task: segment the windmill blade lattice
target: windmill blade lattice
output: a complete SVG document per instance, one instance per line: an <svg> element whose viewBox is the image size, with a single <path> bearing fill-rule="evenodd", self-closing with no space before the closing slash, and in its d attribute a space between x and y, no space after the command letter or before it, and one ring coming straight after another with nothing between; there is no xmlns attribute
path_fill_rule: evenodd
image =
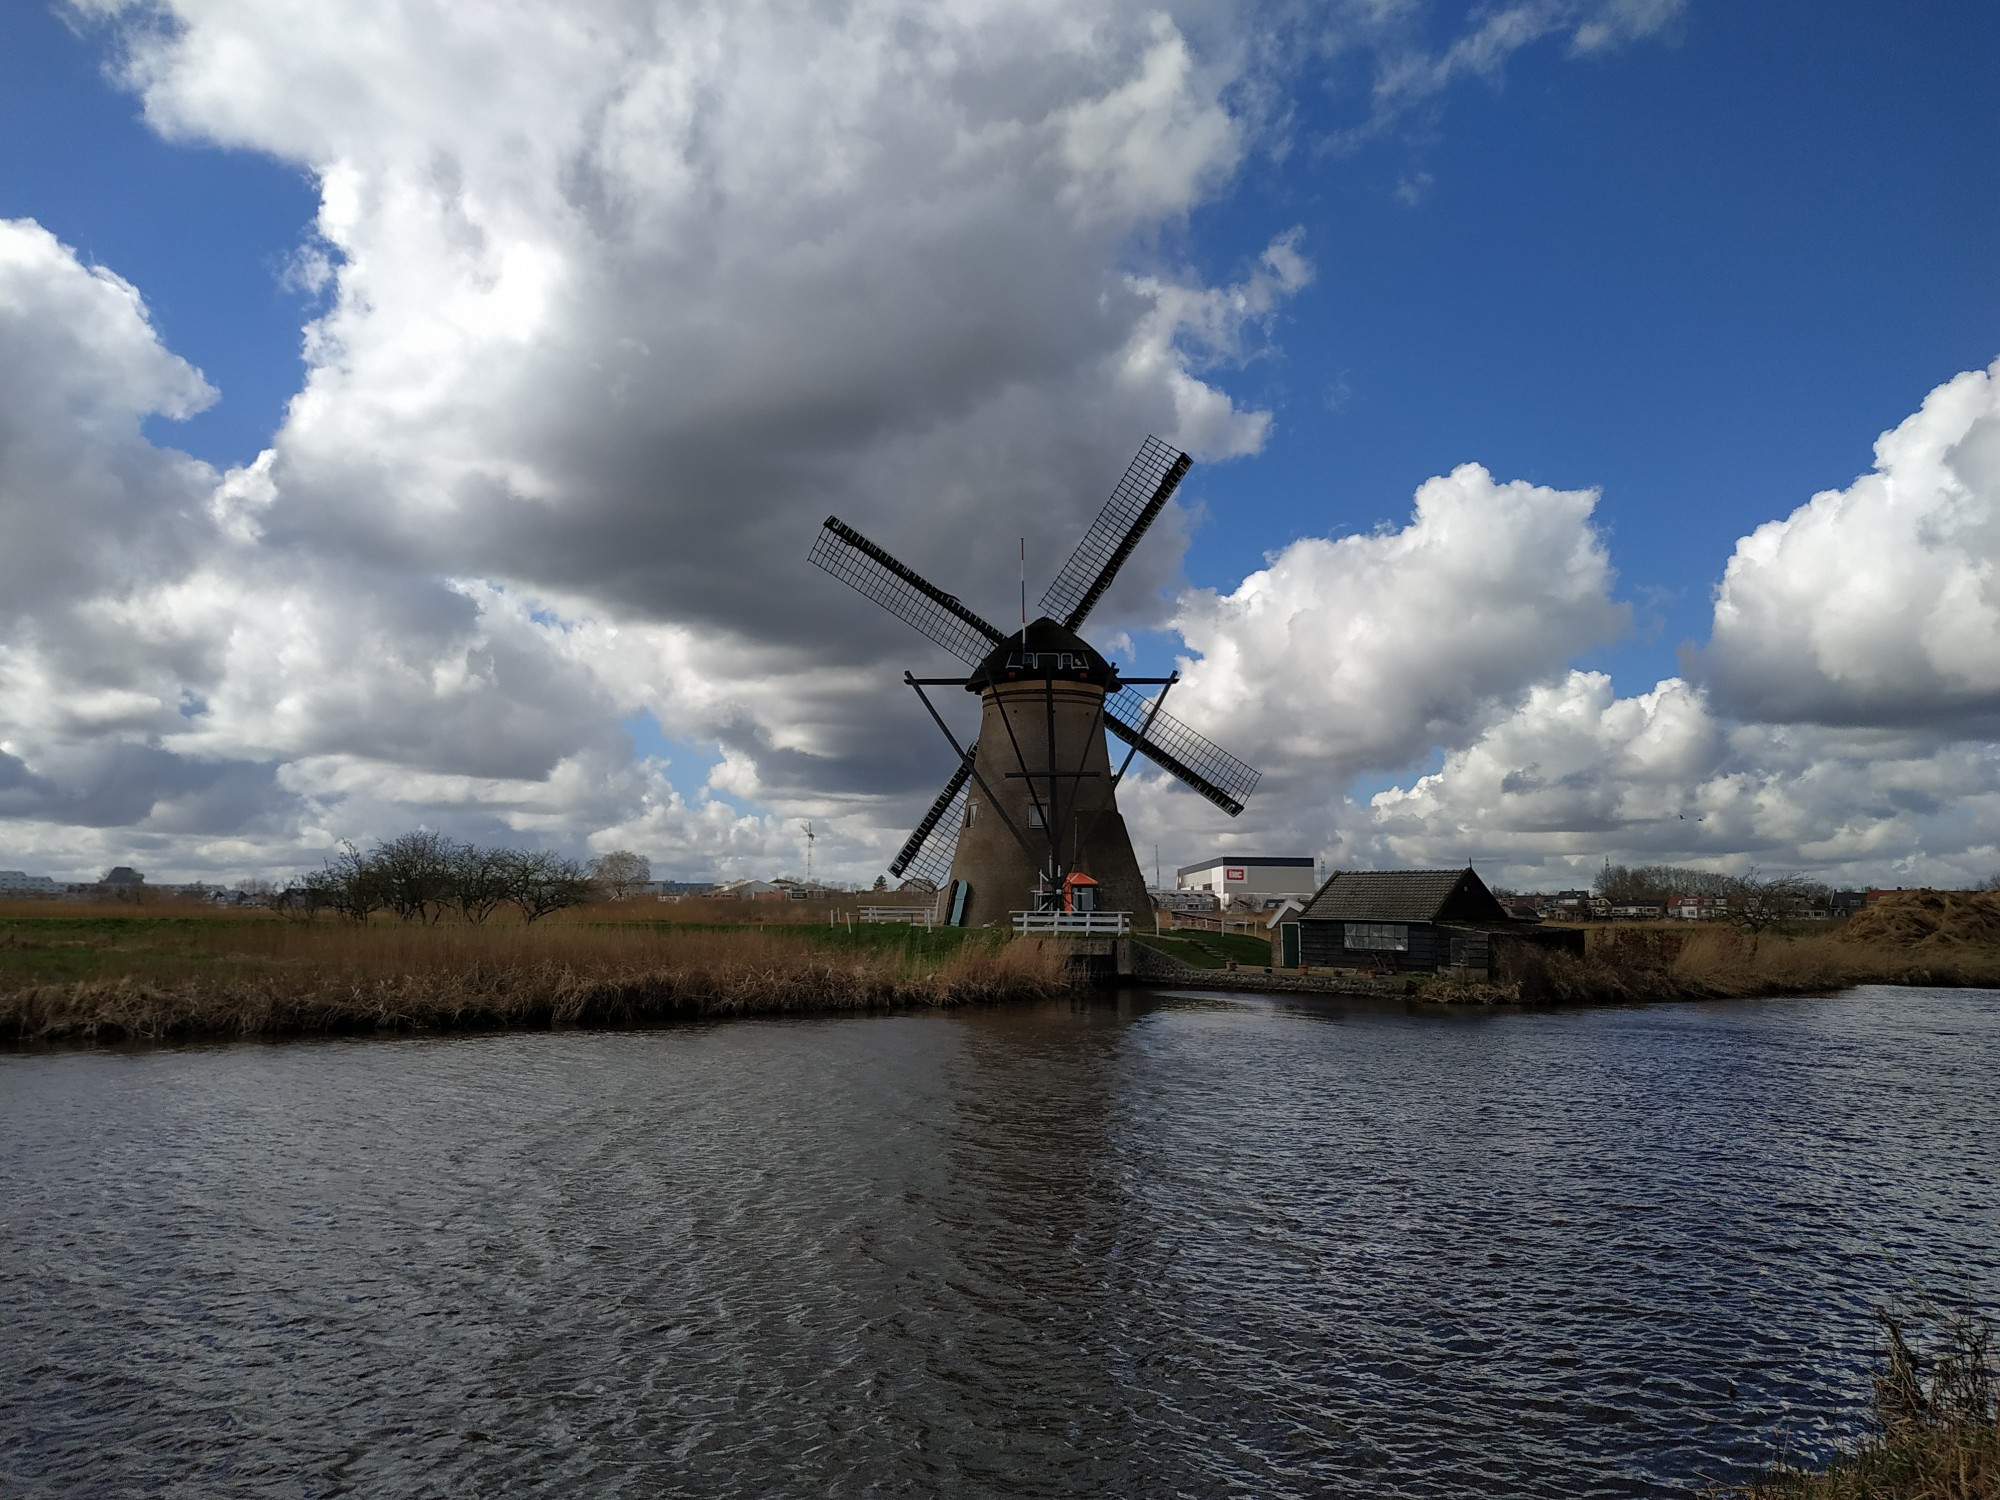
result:
<svg viewBox="0 0 2000 1500"><path fill-rule="evenodd" d="M967 664L977 666L1004 638L994 626L904 565L849 526L829 516L810 553L808 560L873 600Z"/></svg>
<svg viewBox="0 0 2000 1500"><path fill-rule="evenodd" d="M1154 437L1149 437L1064 567L1041 598L1043 612L1060 619L1065 628L1075 632L1108 587L1131 552L1166 504L1191 465L1191 458Z"/></svg>
<svg viewBox="0 0 2000 1500"><path fill-rule="evenodd" d="M973 767L973 757L969 752L958 770L934 800L929 810L910 835L889 867L892 874L900 878L911 876L928 880L934 886L941 886L953 860Z"/></svg>
<svg viewBox="0 0 2000 1500"><path fill-rule="evenodd" d="M1106 722L1110 731L1233 817L1242 813L1244 802L1260 781L1261 773L1219 747L1164 710L1154 711L1152 701L1126 686L1106 700Z"/></svg>

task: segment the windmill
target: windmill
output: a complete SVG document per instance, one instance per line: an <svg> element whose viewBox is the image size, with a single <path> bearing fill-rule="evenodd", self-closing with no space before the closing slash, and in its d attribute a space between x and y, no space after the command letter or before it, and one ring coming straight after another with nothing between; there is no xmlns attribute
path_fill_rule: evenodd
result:
<svg viewBox="0 0 2000 1500"><path fill-rule="evenodd" d="M813 847L816 836L814 826L811 821L805 821L801 825L806 843L806 885L809 889L812 885L812 869Z"/></svg>
<svg viewBox="0 0 2000 1500"><path fill-rule="evenodd" d="M1043 617L1005 634L834 516L827 519L809 560L873 600L967 664L971 675L951 679L906 677L958 757L957 767L890 865L891 873L950 883L944 917L956 926L1004 922L1012 911L1057 908L1141 912L1148 905L1144 880L1115 801L1115 789L1138 751L1233 817L1260 775L1163 710L1164 698L1178 678L1127 678L1076 633L1192 465L1188 456L1150 437L1041 601ZM982 722L973 744L960 745L925 689L958 686L982 698ZM1105 730L1130 747L1115 775L1110 767Z"/></svg>

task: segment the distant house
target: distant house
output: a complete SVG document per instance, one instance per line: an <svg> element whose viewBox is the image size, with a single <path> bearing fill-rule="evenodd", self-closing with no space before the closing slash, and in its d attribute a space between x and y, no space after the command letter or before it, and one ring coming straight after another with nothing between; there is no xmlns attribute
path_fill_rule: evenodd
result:
<svg viewBox="0 0 2000 1500"><path fill-rule="evenodd" d="M835 899L847 893L843 890L815 881L806 881L785 877L779 877L771 883L783 894L784 898L797 901Z"/></svg>
<svg viewBox="0 0 2000 1500"><path fill-rule="evenodd" d="M115 889L122 888L136 888L144 884L145 876L130 867L118 866L109 870L99 883L103 887Z"/></svg>
<svg viewBox="0 0 2000 1500"><path fill-rule="evenodd" d="M777 883L750 879L740 879L719 884L710 889L707 894L710 899L761 900L786 900L786 889Z"/></svg>
<svg viewBox="0 0 2000 1500"><path fill-rule="evenodd" d="M1729 910L1727 897L1708 894L1682 896L1674 899L1666 907L1665 916L1682 920L1710 920L1727 917Z"/></svg>
<svg viewBox="0 0 2000 1500"><path fill-rule="evenodd" d="M643 883L636 889L643 894L651 894L663 898L707 894L713 887L713 881L658 880Z"/></svg>
<svg viewBox="0 0 2000 1500"><path fill-rule="evenodd" d="M1454 870L1337 872L1322 885L1302 910L1280 922L1280 962L1288 966L1385 969L1410 973L1454 972L1482 978L1490 971L1496 951L1510 942L1582 952L1583 933L1574 929L1547 929L1511 916L1470 867Z"/></svg>

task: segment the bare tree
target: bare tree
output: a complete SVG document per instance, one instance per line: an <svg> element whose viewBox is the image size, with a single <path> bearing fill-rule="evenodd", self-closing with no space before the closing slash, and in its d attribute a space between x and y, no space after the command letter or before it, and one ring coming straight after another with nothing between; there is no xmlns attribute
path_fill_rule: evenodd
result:
<svg viewBox="0 0 2000 1500"><path fill-rule="evenodd" d="M269 904L279 914L289 919L308 922L316 918L319 912L331 908L330 893L324 882L313 876L289 882L272 894Z"/></svg>
<svg viewBox="0 0 2000 1500"><path fill-rule="evenodd" d="M590 898L591 884L583 868L574 861L541 851L506 851L504 856L509 900L521 911L524 921L530 924L553 912L582 904Z"/></svg>
<svg viewBox="0 0 2000 1500"><path fill-rule="evenodd" d="M610 899L621 901L652 880L651 864L646 858L631 851L621 849L611 851L590 861L587 876L595 888Z"/></svg>
<svg viewBox="0 0 2000 1500"><path fill-rule="evenodd" d="M429 830L418 830L378 844L369 859L381 887L383 904L405 921L435 922L453 903L454 863L457 846L446 836Z"/></svg>
<svg viewBox="0 0 2000 1500"><path fill-rule="evenodd" d="M513 883L510 851L467 844L455 845L450 857L450 894L452 902L467 921L476 924L482 923L501 905L512 899Z"/></svg>
<svg viewBox="0 0 2000 1500"><path fill-rule="evenodd" d="M1672 866L1649 866L1631 867L1614 864L1607 858L1594 883L1595 893L1615 905L1670 904L1674 899L1689 896L1728 896L1736 884L1736 877Z"/></svg>
<svg viewBox="0 0 2000 1500"><path fill-rule="evenodd" d="M317 904L358 922L365 922L370 915L384 906L382 887L372 860L350 842L343 841L341 853L328 860L323 869L307 877L305 883Z"/></svg>
<svg viewBox="0 0 2000 1500"><path fill-rule="evenodd" d="M1763 878L1754 867L1742 877L1732 877L1723 893L1727 902L1726 918L1733 925L1751 936L1753 952L1757 941L1765 932L1784 927L1806 916L1811 909L1815 896L1824 894L1825 889L1796 872Z"/></svg>

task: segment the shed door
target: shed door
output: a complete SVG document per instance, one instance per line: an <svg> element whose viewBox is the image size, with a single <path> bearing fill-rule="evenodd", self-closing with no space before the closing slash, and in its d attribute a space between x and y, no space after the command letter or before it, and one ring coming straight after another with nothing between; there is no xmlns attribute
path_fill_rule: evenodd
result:
<svg viewBox="0 0 2000 1500"><path fill-rule="evenodd" d="M1280 923L1281 967L1298 967L1301 963L1300 925L1295 922Z"/></svg>

